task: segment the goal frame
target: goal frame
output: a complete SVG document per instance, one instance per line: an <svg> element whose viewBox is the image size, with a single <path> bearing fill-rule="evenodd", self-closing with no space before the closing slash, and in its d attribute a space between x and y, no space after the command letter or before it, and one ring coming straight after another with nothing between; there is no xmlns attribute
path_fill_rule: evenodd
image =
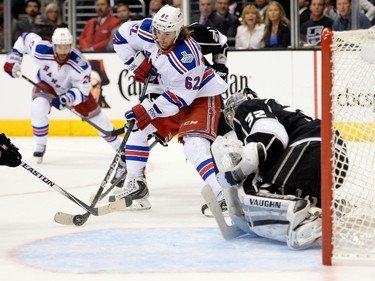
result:
<svg viewBox="0 0 375 281"><path fill-rule="evenodd" d="M322 72L321 121L321 185L322 217L322 263L325 265L332 265L332 253L333 249L332 242L332 217L333 213L331 208L333 197L333 193L332 186L333 182L332 175L332 169L333 165L332 161L333 157L331 146L332 146L332 116L331 112L332 72L332 61L331 63L332 51L331 49L333 32L328 27L322 30L322 38L321 43Z"/></svg>

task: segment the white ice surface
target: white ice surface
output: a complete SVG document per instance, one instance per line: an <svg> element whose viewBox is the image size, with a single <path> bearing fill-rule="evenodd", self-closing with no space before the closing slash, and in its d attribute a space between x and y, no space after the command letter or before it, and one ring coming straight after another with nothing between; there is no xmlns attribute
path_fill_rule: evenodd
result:
<svg viewBox="0 0 375 281"><path fill-rule="evenodd" d="M203 200L200 195L200 189L204 184L191 165L184 158L181 145L173 140L167 148L158 145L152 150L147 172L152 208L147 211L124 211L99 217L90 217L87 223L80 227L59 225L53 221L54 214L59 211L75 214L84 214L82 209L21 167L16 168L0 167L0 230L1 234L0 253L0 269L2 280L36 280L40 281L61 280L106 280L209 280L269 280L286 281L297 280L332 281L374 280L375 267L321 266L321 249L315 248L302 251L291 251L284 244L251 236L227 242L222 238L214 220L201 215L200 210ZM19 147L25 162L61 187L88 203L91 195L97 191L115 155L114 151L98 137L75 138L50 137L43 163L38 165L32 157L34 142L32 138L12 137L13 142Z"/></svg>

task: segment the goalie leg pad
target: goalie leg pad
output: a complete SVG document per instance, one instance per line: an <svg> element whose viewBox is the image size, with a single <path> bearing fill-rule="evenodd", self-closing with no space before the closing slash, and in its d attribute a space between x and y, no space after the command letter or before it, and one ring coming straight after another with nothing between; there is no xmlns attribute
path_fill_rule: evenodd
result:
<svg viewBox="0 0 375 281"><path fill-rule="evenodd" d="M246 220L248 221L251 231L260 236L279 241L286 242L289 248L294 249L301 249L309 247L313 245L317 239L321 238L321 220L320 216L321 212L319 208L311 207L309 200L296 197L292 195L284 195L272 194L265 190L262 190L255 195L249 195L244 193L238 193L244 210Z"/></svg>
<svg viewBox="0 0 375 281"><path fill-rule="evenodd" d="M304 249L309 247L313 245L317 241L321 238L322 231L321 210L320 208L312 207L307 206L308 212L306 216L295 228L289 227L288 234L287 244L289 248L294 249ZM291 224L292 226L293 215L289 217L291 220Z"/></svg>

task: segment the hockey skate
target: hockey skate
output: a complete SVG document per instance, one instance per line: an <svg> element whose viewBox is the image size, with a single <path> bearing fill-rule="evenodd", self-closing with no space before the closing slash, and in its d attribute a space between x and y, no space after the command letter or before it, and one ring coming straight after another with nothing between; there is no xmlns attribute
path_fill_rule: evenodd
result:
<svg viewBox="0 0 375 281"><path fill-rule="evenodd" d="M228 210L226 202L224 197L224 193L222 190L217 196L217 200L221 209L224 215L225 214L226 214ZM207 204L204 204L201 208L201 210L202 214L208 217L213 217L213 216Z"/></svg>
<svg viewBox="0 0 375 281"><path fill-rule="evenodd" d="M136 209L140 210L145 209L150 209L151 205L147 198L149 197L149 193L146 180L143 176L129 180L124 187L115 191L114 194L109 197L109 202L113 202L122 199L126 197L134 201L134 200L139 204L133 205L128 208L132 209Z"/></svg>
<svg viewBox="0 0 375 281"><path fill-rule="evenodd" d="M44 154L45 154L46 146L47 145L40 145L38 144L35 151L34 150L33 156L35 157L38 164L42 163Z"/></svg>
<svg viewBox="0 0 375 281"><path fill-rule="evenodd" d="M116 184L116 186L121 188L122 187L124 186L125 178L127 174L126 162L123 160L126 160L122 158L124 157L123 154L120 158L116 169L115 174L111 181L111 184Z"/></svg>

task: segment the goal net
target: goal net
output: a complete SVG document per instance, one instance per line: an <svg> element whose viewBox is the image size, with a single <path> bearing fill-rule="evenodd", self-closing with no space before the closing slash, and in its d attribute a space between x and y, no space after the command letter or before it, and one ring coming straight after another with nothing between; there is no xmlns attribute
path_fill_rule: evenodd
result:
<svg viewBox="0 0 375 281"><path fill-rule="evenodd" d="M365 30L335 32L325 29L322 34L322 198L323 220L322 248L323 252L323 264L329 265L334 264L375 263L375 116L375 28ZM346 145L347 158L343 157L337 157L337 152L343 149L335 136L335 129L339 132Z"/></svg>

